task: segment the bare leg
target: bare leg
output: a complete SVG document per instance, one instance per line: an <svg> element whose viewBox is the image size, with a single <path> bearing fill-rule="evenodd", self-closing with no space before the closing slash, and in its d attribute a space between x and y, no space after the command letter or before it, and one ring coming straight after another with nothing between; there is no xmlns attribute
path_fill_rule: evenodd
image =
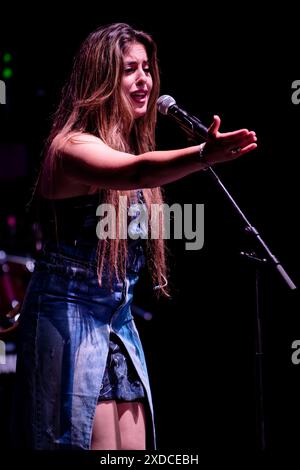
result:
<svg viewBox="0 0 300 470"><path fill-rule="evenodd" d="M117 450L121 448L121 443L117 409L115 400L110 400L102 402L97 405L96 410L93 426L91 449L94 450Z"/></svg>
<svg viewBox="0 0 300 470"><path fill-rule="evenodd" d="M119 418L119 425L121 437L121 450L145 450L146 445L145 444L145 416L144 405L140 402L123 402L117 404L117 410Z"/></svg>

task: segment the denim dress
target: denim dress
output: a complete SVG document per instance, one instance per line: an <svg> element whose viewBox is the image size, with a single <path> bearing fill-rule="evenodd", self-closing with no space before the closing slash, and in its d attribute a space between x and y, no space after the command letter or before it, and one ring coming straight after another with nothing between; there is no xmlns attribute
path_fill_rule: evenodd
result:
<svg viewBox="0 0 300 470"><path fill-rule="evenodd" d="M105 281L99 286L97 275L96 251L97 247L96 224L100 221L95 212L100 202L100 194L95 194L62 200L48 201L56 211L43 210L48 223L49 236L37 261L22 306L20 320L16 385L12 434L14 447L40 450L63 449L90 449L93 423L97 403L110 389L107 363L116 352L130 366L133 376L127 391L134 400L136 386L138 395L142 392L147 419L146 448L155 449L155 436L152 399L144 353L131 311L134 286L138 280L139 272L145 263L142 238L128 239L128 252L126 278L118 282L114 277L112 288ZM54 234L54 225L59 233ZM54 213L56 221L53 226ZM138 224L136 230L141 230Z"/></svg>

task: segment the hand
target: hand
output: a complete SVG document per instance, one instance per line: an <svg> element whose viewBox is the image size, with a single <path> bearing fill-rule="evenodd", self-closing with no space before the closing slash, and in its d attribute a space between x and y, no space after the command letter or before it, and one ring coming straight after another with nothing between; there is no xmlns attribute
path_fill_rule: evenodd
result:
<svg viewBox="0 0 300 470"><path fill-rule="evenodd" d="M219 131L221 120L219 116L214 116L214 120L208 130L208 138L204 148L203 153L206 158L206 161L211 165L236 159L237 158L255 149L257 146L256 142L257 140L255 132L244 129L226 133L220 133Z"/></svg>

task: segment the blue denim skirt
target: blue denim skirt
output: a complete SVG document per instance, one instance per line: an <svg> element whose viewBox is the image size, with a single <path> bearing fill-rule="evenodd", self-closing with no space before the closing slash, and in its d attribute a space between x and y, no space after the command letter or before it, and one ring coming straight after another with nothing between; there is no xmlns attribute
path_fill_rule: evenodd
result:
<svg viewBox="0 0 300 470"><path fill-rule="evenodd" d="M99 286L96 269L96 247L88 244L73 245L60 243L58 251L52 244L45 247L32 275L21 310L17 367L17 378L12 425L14 447L40 450L63 449L90 449L93 423L97 402L105 399L128 400L143 399L147 416L146 448L155 449L155 437L152 400L146 364L143 350L130 308L139 270L144 263L143 251L138 243L131 246L126 277L121 283L114 279L112 289L105 281Z"/></svg>

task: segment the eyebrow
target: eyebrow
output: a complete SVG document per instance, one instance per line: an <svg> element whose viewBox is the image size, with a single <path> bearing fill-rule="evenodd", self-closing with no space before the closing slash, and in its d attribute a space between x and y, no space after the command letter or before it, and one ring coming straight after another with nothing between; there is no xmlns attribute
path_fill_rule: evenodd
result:
<svg viewBox="0 0 300 470"><path fill-rule="evenodd" d="M127 65L134 65L138 63L137 61L125 61L124 63L125 67ZM148 60L144 60L143 63L144 64L145 64L149 65L149 61Z"/></svg>

